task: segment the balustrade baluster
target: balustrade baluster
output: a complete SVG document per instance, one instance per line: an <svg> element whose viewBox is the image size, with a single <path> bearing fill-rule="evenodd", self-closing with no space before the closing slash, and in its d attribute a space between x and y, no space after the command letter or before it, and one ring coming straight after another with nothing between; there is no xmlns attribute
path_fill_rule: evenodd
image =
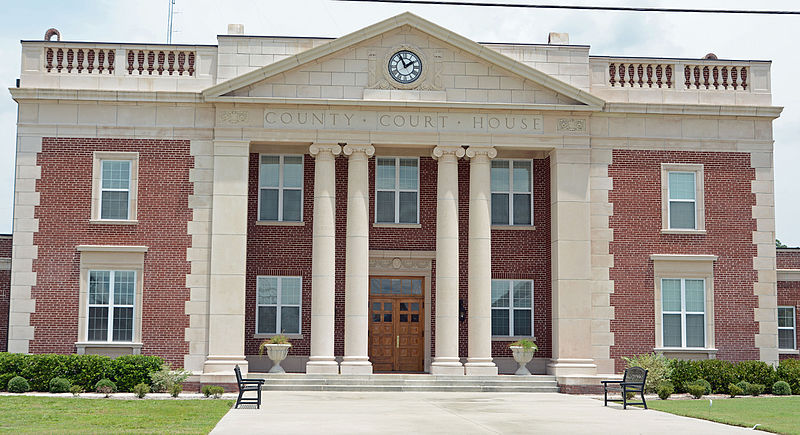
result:
<svg viewBox="0 0 800 435"><path fill-rule="evenodd" d="M620 64L618 68L619 76L619 82L621 87L625 87L625 81L626 83L625 76L626 68L624 64Z"/></svg>
<svg viewBox="0 0 800 435"><path fill-rule="evenodd" d="M741 67L740 71L741 81L741 85L743 90L747 90L747 68L745 67Z"/></svg>
<svg viewBox="0 0 800 435"><path fill-rule="evenodd" d="M185 52L181 51L178 55L178 72L181 77L184 72L185 70L184 66L185 64Z"/></svg>
<svg viewBox="0 0 800 435"><path fill-rule="evenodd" d="M667 65L665 69L666 80L667 88L671 88L673 87L672 82L672 73L673 73L671 65Z"/></svg>
<svg viewBox="0 0 800 435"><path fill-rule="evenodd" d="M154 70L155 58L155 53L152 51L148 51L147 56L148 65L147 70L149 75L153 75L152 74Z"/></svg>
<svg viewBox="0 0 800 435"><path fill-rule="evenodd" d="M653 81L652 80L653 70L652 65L648 64L646 69L647 77L647 83L649 88L652 88Z"/></svg>
<svg viewBox="0 0 800 435"><path fill-rule="evenodd" d="M95 62L95 50L93 49L89 49L87 53L87 73L91 74L95 67L94 60Z"/></svg>
<svg viewBox="0 0 800 435"><path fill-rule="evenodd" d="M74 52L72 49L68 49L67 52L67 66L66 68L68 73L72 73L71 72L73 68Z"/></svg>
<svg viewBox="0 0 800 435"><path fill-rule="evenodd" d="M709 81L709 70L708 66L704 66L702 73L704 82L703 83L706 89L709 89L710 84Z"/></svg>
<svg viewBox="0 0 800 435"><path fill-rule="evenodd" d="M83 64L84 62L84 50L82 49L78 49L77 52L77 63L76 67L78 74L80 74L84 68Z"/></svg>
<svg viewBox="0 0 800 435"><path fill-rule="evenodd" d="M723 80L723 85L724 89L728 90L728 71L727 67L723 67L721 71Z"/></svg>
<svg viewBox="0 0 800 435"><path fill-rule="evenodd" d="M713 85L715 89L719 89L719 84L718 80L719 76L719 70L717 66L714 66L712 70L713 80Z"/></svg>
<svg viewBox="0 0 800 435"><path fill-rule="evenodd" d="M189 66L188 70L189 76L193 76L193 74L195 70L194 66L195 64L195 56L194 52L189 52L188 58Z"/></svg>
<svg viewBox="0 0 800 435"><path fill-rule="evenodd" d="M100 49L99 51L98 49L98 74L102 74L104 69L105 54L104 50Z"/></svg>
<svg viewBox="0 0 800 435"><path fill-rule="evenodd" d="M170 51L167 56L168 68L169 75L173 75L173 74L175 70L174 66L175 60L175 55L173 51Z"/></svg>
<svg viewBox="0 0 800 435"><path fill-rule="evenodd" d="M633 64L628 65L628 69L629 83L632 88L634 87L635 79L634 80L635 69Z"/></svg>
<svg viewBox="0 0 800 435"><path fill-rule="evenodd" d="M737 68L732 66L731 71L731 82L734 90L738 90L737 75Z"/></svg>
<svg viewBox="0 0 800 435"><path fill-rule="evenodd" d="M609 82L611 86L611 87L615 87L616 79L616 68L614 63L610 63L609 68Z"/></svg>
<svg viewBox="0 0 800 435"><path fill-rule="evenodd" d="M60 73L62 71L63 67L64 54L63 49L59 48L56 53L57 65L57 71Z"/></svg>

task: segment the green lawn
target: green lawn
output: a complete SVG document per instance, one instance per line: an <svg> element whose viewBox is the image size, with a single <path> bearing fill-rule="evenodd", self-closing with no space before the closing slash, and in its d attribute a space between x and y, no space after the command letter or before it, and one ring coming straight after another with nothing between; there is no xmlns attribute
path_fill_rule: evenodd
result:
<svg viewBox="0 0 800 435"><path fill-rule="evenodd" d="M0 432L33 433L208 433L231 407L233 402L228 400L127 400L11 396L0 396Z"/></svg>
<svg viewBox="0 0 800 435"><path fill-rule="evenodd" d="M705 419L738 426L752 427L760 423L759 429L784 434L800 434L800 396L792 396L788 397L755 397L715 400L710 408L708 399L688 400L656 400L648 401L649 408L684 416Z"/></svg>

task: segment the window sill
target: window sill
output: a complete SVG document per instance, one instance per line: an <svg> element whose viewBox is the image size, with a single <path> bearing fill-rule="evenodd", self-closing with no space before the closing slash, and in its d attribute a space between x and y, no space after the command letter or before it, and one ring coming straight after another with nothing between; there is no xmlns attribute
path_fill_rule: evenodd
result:
<svg viewBox="0 0 800 435"><path fill-rule="evenodd" d="M280 334L258 334L258 333L253 335L253 338L260 339L268 339L278 335ZM292 340L293 339L302 339L304 338L303 334L284 334L284 336L288 339Z"/></svg>
<svg viewBox="0 0 800 435"><path fill-rule="evenodd" d="M800 355L800 350L796 349L779 349L778 352L779 354L792 355Z"/></svg>
<svg viewBox="0 0 800 435"><path fill-rule="evenodd" d="M536 341L536 337L524 336L516 336L512 337L504 336L492 336L491 340L493 341L502 342L515 342L524 339L530 340L535 342Z"/></svg>
<svg viewBox="0 0 800 435"><path fill-rule="evenodd" d="M138 225L139 221L137 220L121 220L99 219L90 219L90 224L113 225Z"/></svg>
<svg viewBox="0 0 800 435"><path fill-rule="evenodd" d="M86 349L130 349L132 354L140 354L143 344L140 342L96 342L76 342L75 344L78 354L85 354Z"/></svg>
<svg viewBox="0 0 800 435"><path fill-rule="evenodd" d="M704 235L707 233L706 230L702 229L662 229L660 234L666 234L699 235Z"/></svg>
<svg viewBox="0 0 800 435"><path fill-rule="evenodd" d="M373 228L404 228L406 229L421 228L421 224L399 223L372 223Z"/></svg>
<svg viewBox="0 0 800 435"><path fill-rule="evenodd" d="M665 354L673 354L677 353L682 354L704 354L710 357L714 357L719 350L715 348L690 348L668 347L662 347L660 348L653 348L654 352Z"/></svg>
<svg viewBox="0 0 800 435"><path fill-rule="evenodd" d="M536 230L536 226L526 225L492 225L491 228L493 230L527 230L529 231Z"/></svg>
<svg viewBox="0 0 800 435"><path fill-rule="evenodd" d="M256 221L255 224L261 226L305 226L305 222L301 221L300 222L286 221Z"/></svg>

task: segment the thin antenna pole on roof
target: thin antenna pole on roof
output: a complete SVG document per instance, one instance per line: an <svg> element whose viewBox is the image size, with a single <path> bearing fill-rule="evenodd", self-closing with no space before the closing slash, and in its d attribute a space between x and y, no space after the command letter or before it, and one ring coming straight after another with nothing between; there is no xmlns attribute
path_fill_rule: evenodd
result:
<svg viewBox="0 0 800 435"><path fill-rule="evenodd" d="M167 43L170 44L172 43L173 25L173 19L175 0L168 0L169 5L168 8L168 13L167 36Z"/></svg>

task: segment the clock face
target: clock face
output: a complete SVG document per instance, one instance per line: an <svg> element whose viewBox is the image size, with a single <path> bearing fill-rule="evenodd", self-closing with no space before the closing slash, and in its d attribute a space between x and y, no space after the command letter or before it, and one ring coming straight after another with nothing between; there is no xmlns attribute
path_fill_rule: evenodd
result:
<svg viewBox="0 0 800 435"><path fill-rule="evenodd" d="M422 63L420 58L412 52L407 50L401 50L394 54L390 59L388 65L388 70L391 77L398 82L404 84L412 83L420 77L422 70Z"/></svg>

